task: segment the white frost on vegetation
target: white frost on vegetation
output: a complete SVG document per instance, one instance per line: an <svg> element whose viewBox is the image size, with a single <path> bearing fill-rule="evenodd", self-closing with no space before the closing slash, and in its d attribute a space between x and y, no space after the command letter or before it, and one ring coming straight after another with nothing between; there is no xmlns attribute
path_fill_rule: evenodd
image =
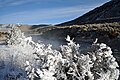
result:
<svg viewBox="0 0 120 80"><path fill-rule="evenodd" d="M81 54L79 48L80 46L73 41L73 39L71 40L69 36L67 36L66 41L68 41L67 45L61 45L61 51L54 50L52 49L52 45L47 45L47 46L42 43L34 43L36 42L32 41L32 37L28 37L26 38L22 32L14 25L13 24L13 28L11 32L10 37L8 40L8 43L7 48L3 49L0 49L0 80L46 80L118 80L119 75L118 64L115 60L117 60L113 57L112 53L111 48L107 46L108 45L102 43L100 44L95 41L93 45L92 44L87 54Z"/></svg>

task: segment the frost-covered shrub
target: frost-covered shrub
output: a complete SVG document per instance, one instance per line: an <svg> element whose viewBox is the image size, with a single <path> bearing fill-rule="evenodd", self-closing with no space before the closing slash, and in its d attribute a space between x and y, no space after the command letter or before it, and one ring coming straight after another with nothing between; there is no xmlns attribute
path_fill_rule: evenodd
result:
<svg viewBox="0 0 120 80"><path fill-rule="evenodd" d="M117 60L113 57L112 52L110 46L109 48L106 44L100 43L102 44L93 44L91 48L92 50L90 53L90 57L91 57L93 64L94 62L92 69L91 70L94 76L95 80L98 78L98 80L117 80L119 76L119 70L116 68L119 67L116 61L114 60Z"/></svg>
<svg viewBox="0 0 120 80"><path fill-rule="evenodd" d="M72 41L68 35L66 39L68 42L68 44L66 45L62 45L61 47L61 51L59 51L52 49L52 45L47 45L47 46L42 43L34 43L36 42L32 41L32 37L28 37L26 38L22 32L14 25L9 39L8 40L8 44L7 48L0 50L0 60L0 71L5 71L3 72L5 73L1 74L3 77L0 76L0 79L3 80L7 78L7 80L16 80L16 79L21 80L66 80L117 80L119 76L119 70L116 68L119 67L112 54L111 48L104 44L103 43L99 44L95 42L96 43L93 43L86 54L81 54L79 48L80 46L74 42L73 43L73 38Z"/></svg>
<svg viewBox="0 0 120 80"><path fill-rule="evenodd" d="M26 38L24 35L15 25L13 25L12 30L10 33L10 37L8 39L8 45L5 46L5 48L0 49L0 67L1 65L0 72L0 80L12 80L10 79L14 80L18 79L20 80L24 80L24 79L26 76L25 70L24 69L26 60L30 60L28 61L33 62L34 58L33 56L32 58L32 53L34 53L34 50L32 46L28 44L28 43L31 38L32 37Z"/></svg>
<svg viewBox="0 0 120 80"><path fill-rule="evenodd" d="M111 48L104 44L103 43L101 44L94 43L91 47L87 55L81 54L80 53L79 49L79 45L74 43L72 39L71 41L69 35L66 40L68 41L68 45L65 45L61 46L61 53L57 51L57 52L51 49L51 45L48 46L48 47L41 50L42 49L37 49L35 54L36 58L36 62L39 64L35 64L33 68L31 67L31 71L27 71L29 70L27 66L26 72L30 74L28 74L29 78L35 79L37 78L41 80L50 80L48 79L55 80L117 80L119 76L119 70L117 69L118 65L114 58L112 54ZM34 74L33 76L33 72L32 70L34 70Z"/></svg>

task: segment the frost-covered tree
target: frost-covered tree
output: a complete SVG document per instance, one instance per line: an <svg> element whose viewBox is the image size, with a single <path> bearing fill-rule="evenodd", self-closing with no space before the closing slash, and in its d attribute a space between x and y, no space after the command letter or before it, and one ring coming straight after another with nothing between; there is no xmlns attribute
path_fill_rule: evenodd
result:
<svg viewBox="0 0 120 80"><path fill-rule="evenodd" d="M13 45L18 44L22 41L21 40L25 39L25 37L23 33L22 33L20 29L17 28L19 27L15 27L17 26L13 24L12 26L11 24L11 31L8 33L10 33L7 43L11 45L15 44Z"/></svg>

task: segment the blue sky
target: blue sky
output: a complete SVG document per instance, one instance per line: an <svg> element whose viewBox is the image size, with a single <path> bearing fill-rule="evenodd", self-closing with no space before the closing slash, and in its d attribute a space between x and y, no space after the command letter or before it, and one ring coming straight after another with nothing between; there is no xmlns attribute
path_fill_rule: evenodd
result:
<svg viewBox="0 0 120 80"><path fill-rule="evenodd" d="M76 18L93 9L101 5L106 2L111 1L109 0L0 0L0 24L10 24L10 23L14 24L18 23L25 24L56 24L68 21Z"/></svg>

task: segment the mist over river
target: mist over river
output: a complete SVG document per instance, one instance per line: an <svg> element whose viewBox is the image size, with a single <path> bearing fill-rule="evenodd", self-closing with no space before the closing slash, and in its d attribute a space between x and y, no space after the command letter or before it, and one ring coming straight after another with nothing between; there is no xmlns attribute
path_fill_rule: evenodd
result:
<svg viewBox="0 0 120 80"><path fill-rule="evenodd" d="M44 39L41 35L37 34L33 34L35 35L29 35L31 36L33 41L37 42L41 42L45 44L46 45L51 44L53 49L61 50L60 49L61 44L62 45L66 45L67 43L68 42L64 39L60 39L56 38L57 39L45 38L44 36ZM81 51L82 49L86 49L90 47L91 44L83 42L75 42L78 43L80 46Z"/></svg>

